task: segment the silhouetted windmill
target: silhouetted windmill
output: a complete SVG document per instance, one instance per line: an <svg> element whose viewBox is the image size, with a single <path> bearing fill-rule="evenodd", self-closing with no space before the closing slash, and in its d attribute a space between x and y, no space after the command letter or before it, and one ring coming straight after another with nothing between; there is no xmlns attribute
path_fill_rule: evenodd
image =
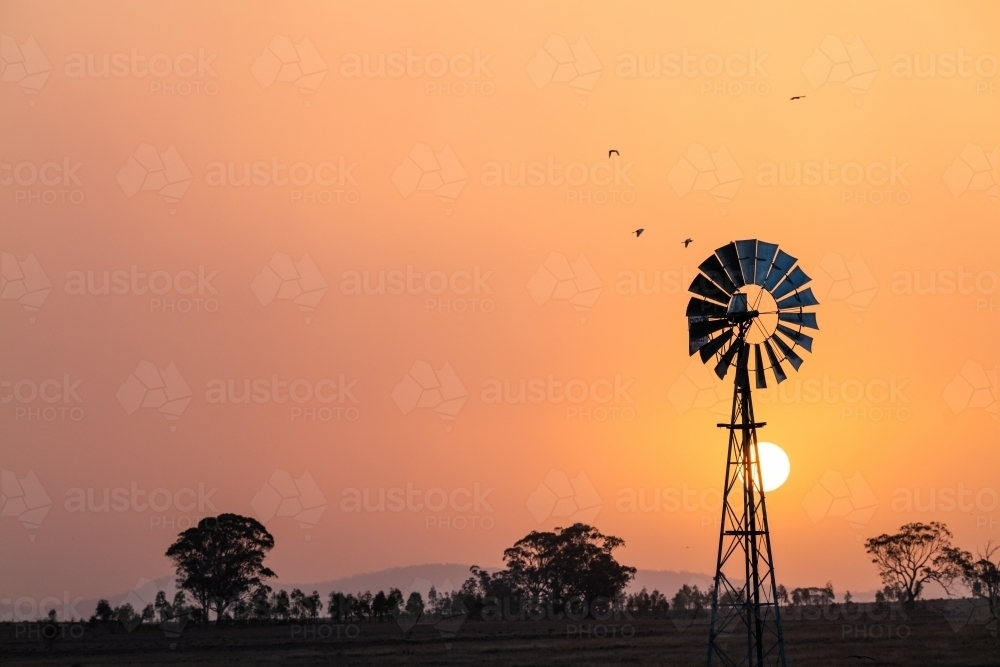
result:
<svg viewBox="0 0 1000 667"><path fill-rule="evenodd" d="M690 355L699 353L703 362L715 361L715 372L721 380L732 365L735 369L731 423L718 425L730 431L717 562L712 599L708 663L748 667L786 664L780 615L757 442L756 429L765 425L755 421L751 397L750 373L754 373L756 388L766 388L768 370L779 384L786 379L783 361L798 369L803 361L794 348L799 347L811 352L812 338L802 332L804 327L818 329L816 315L803 310L819 304L810 288L800 289L811 280L796 264L797 260L774 244L756 240L739 240L719 248L699 266L701 272L688 289L694 294L687 307ZM745 655L741 637L745 631Z"/></svg>

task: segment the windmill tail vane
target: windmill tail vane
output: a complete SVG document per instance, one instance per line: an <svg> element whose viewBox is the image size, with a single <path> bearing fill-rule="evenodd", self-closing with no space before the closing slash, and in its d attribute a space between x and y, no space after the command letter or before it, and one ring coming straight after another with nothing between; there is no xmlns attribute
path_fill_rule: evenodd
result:
<svg viewBox="0 0 1000 667"><path fill-rule="evenodd" d="M769 375L779 384L787 379L786 364L797 371L803 362L799 348L812 352L813 338L802 329L819 330L815 313L806 310L819 304L810 287L804 287L811 280L793 257L772 243L752 239L735 241L719 248L698 267L700 271L688 290L693 294L687 306L690 356L698 353L703 363L713 363L716 375L723 380L731 367L735 367L731 421L717 426L729 430L728 449L717 560L712 597L708 657L708 664L757 667L786 665L783 635L756 430L766 424L755 420L752 401L751 374L754 388L766 389Z"/></svg>

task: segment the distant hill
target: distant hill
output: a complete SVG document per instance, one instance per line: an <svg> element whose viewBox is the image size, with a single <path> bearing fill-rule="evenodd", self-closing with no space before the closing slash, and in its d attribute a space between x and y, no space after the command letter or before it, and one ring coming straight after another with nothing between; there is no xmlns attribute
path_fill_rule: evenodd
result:
<svg viewBox="0 0 1000 667"><path fill-rule="evenodd" d="M405 594L418 590L424 598L432 585L439 591L457 590L470 576L469 565L449 563L447 564L428 564L391 568L376 572L364 573L316 583L291 583L279 582L272 584L272 588L283 588L287 590L298 588L307 592L318 591L324 599L333 591L348 593L355 593L369 591L373 593L391 588L397 588Z"/></svg>

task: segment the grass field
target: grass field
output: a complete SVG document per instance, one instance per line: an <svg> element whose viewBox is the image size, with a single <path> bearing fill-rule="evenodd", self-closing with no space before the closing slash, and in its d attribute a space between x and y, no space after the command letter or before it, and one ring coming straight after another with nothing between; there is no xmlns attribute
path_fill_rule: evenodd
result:
<svg viewBox="0 0 1000 667"><path fill-rule="evenodd" d="M574 665L705 665L706 656L706 615L693 618L637 619L620 618L599 622L467 620L458 627L449 624L443 631L431 625L416 625L407 636L396 622L345 625L325 623L215 627L188 626L178 635L149 624L128 631L119 623L94 628L85 624L62 624L44 631L39 624L0 623L0 663L4 665L71 666L132 665L192 666L321 665ZM872 665L929 666L951 665L972 666L1000 665L1000 646L985 624L958 615L942 601L927 601L913 610L857 614L846 620L844 607L836 605L823 614L816 608L785 622L786 650L789 665L828 666ZM733 637L729 646L738 649L738 638Z"/></svg>

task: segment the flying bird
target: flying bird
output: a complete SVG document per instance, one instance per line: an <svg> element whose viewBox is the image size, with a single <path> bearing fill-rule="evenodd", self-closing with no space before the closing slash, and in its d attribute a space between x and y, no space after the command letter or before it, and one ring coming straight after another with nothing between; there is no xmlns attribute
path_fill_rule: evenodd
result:
<svg viewBox="0 0 1000 667"><path fill-rule="evenodd" d="M636 235L638 239L638 237L644 232L644 228L639 228L633 232L632 233Z"/></svg>
<svg viewBox="0 0 1000 667"><path fill-rule="evenodd" d="M804 95L800 95L802 96L794 96L789 99L791 100L796 100L801 99L807 97Z"/></svg>
<svg viewBox="0 0 1000 667"><path fill-rule="evenodd" d="M608 153L609 160L612 154L612 153L616 155L620 155L618 151L614 149L610 149Z"/></svg>
<svg viewBox="0 0 1000 667"><path fill-rule="evenodd" d="M690 238L686 238L683 242L683 243L686 249L693 241L694 240Z"/></svg>

